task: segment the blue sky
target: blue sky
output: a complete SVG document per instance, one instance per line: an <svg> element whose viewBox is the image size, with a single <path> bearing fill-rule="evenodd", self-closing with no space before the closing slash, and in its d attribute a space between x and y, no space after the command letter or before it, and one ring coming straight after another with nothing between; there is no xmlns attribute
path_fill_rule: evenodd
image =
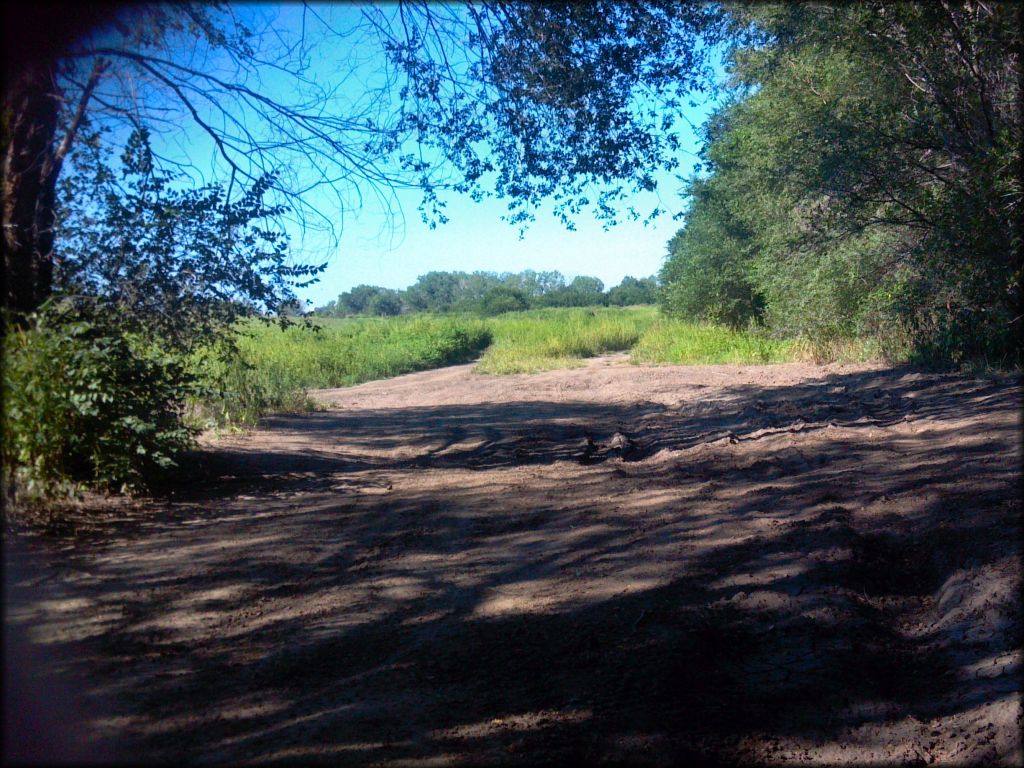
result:
<svg viewBox="0 0 1024 768"><path fill-rule="evenodd" d="M560 271L568 278L583 274L599 277L608 288L619 283L624 276L645 277L660 270L668 241L681 225L670 216L682 206L678 181L664 173L659 179L661 205L669 211L648 223L624 221L607 230L586 211L575 218L576 231L569 231L548 209L537 211L537 217L520 239L519 229L501 220L507 204L493 198L476 203L468 197L449 196L447 211L449 222L431 230L420 219L417 210L419 192L410 191L399 195L404 215L391 217L372 207L350 214L335 248L315 236L301 249L311 259L327 260L329 265L318 284L301 291L300 297L318 306L361 283L400 289L409 286L420 275L433 270L517 272L527 269ZM647 211L659 203L652 194L637 207ZM695 158L683 155L682 167L690 172Z"/></svg>
<svg viewBox="0 0 1024 768"><path fill-rule="evenodd" d="M581 274L597 276L610 288L625 276L644 277L659 271L669 240L681 224L671 216L682 209L681 182L672 174L660 173L657 193L644 193L629 201L643 215L657 207L667 212L645 225L642 221L622 221L608 230L587 211L578 214L571 231L552 214L551 205L540 208L522 238L518 227L501 220L508 203L490 198L475 203L469 196L445 195L447 222L432 229L422 222L417 207L421 199L418 190L396 191L390 211L370 189L346 190L335 196L325 187L307 193L307 202L330 215L336 226L336 241L323 232L293 226L289 229L297 261L329 264L318 283L299 291L299 297L312 306L322 305L362 282L397 289L408 287L420 275L433 270L515 272L527 269L560 271L569 279ZM357 115L366 105L366 95L379 79L382 56L376 38L356 33L333 39L331 46L312 48L310 76L328 86L343 73L332 109ZM236 5L237 12L272 32L272 40L296 39L302 24L303 6L287 4ZM338 29L357 29L360 7L355 4L316 6ZM700 144L696 134L680 136L679 174L691 174ZM184 143L189 158L212 153L212 146L194 133ZM702 125L712 106L700 104L689 108L685 116L692 126ZM259 79L262 87L280 87L271 71Z"/></svg>

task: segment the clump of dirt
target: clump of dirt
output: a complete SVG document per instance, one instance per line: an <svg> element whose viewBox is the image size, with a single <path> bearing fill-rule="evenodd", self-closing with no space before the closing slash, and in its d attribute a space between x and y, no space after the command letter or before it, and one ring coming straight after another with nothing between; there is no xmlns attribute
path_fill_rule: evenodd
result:
<svg viewBox="0 0 1024 768"><path fill-rule="evenodd" d="M579 369L506 377L482 376L462 366L314 394L326 411L271 418L249 435L208 436L194 464L195 480L164 499L74 512L68 531L18 538L7 550L7 623L48 657L62 687L77 693L77 746L51 746L74 757L86 738L121 759L162 761L503 764L571 761L673 764L693 757L722 762L830 762L1020 763L1020 382L859 365L641 367L613 355Z"/></svg>

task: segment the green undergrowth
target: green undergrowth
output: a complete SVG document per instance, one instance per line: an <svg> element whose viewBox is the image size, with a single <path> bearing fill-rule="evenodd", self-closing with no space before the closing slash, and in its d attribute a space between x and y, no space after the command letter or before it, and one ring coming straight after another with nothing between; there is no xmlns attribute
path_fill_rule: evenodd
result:
<svg viewBox="0 0 1024 768"><path fill-rule="evenodd" d="M498 374L527 373L581 365L584 359L612 352L630 350L658 318L655 307L635 307L631 308L598 308L546 309L505 314L488 320L494 340L474 369L479 373Z"/></svg>
<svg viewBox="0 0 1024 768"><path fill-rule="evenodd" d="M411 317L321 320L312 328L298 324L283 329L254 320L241 325L236 353L230 356L209 354L198 356L194 362L203 379L212 385L218 394L193 403L195 415L218 424L249 423L265 412L309 410L313 403L305 396L308 389L341 387L412 372L468 362L476 358L491 342L490 331L481 319L420 315Z"/></svg>
<svg viewBox="0 0 1024 768"><path fill-rule="evenodd" d="M665 318L655 307L618 308L554 308L508 313L489 318L467 315L418 315L409 317L333 319L319 320L313 329L299 324L284 329L254 321L242 325L235 354L199 355L192 361L199 378L213 394L192 401L193 415L202 425L251 424L263 413L308 410L314 405L305 393L310 389L339 387L476 360L475 373L499 375L525 373L580 366L587 358L615 352L630 352L632 362L640 364L762 364L801 360L827 361L869 359L875 352L860 341L832 341L827 344L775 339L760 331L736 331L720 326L689 323Z"/></svg>
<svg viewBox="0 0 1024 768"><path fill-rule="evenodd" d="M195 431L181 419L183 400L202 391L202 386L175 355L142 338L102 323L80 318L69 320L60 308L50 305L19 327L6 318L7 332L3 339L2 402L2 436L3 500L11 505L74 494L86 487L124 492L142 489L177 465L175 459L191 445Z"/></svg>
<svg viewBox="0 0 1024 768"><path fill-rule="evenodd" d="M722 326L691 323L677 320L662 319L652 325L632 349L631 360L636 363L655 364L763 364L787 362L797 359L794 342L770 338L765 334L752 331L736 331Z"/></svg>

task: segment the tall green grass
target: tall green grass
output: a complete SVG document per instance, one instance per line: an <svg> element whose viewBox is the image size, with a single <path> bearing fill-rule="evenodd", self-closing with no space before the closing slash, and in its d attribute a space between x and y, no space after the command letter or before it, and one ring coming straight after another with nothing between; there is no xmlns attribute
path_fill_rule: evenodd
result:
<svg viewBox="0 0 1024 768"><path fill-rule="evenodd" d="M491 342L491 332L481 319L419 315L414 317L339 319L320 320L314 330L297 324L284 329L256 321L245 323L238 330L237 353L227 358L212 353L196 357L194 365L212 392L194 404L198 419L220 423L251 422L267 411L306 410L311 405L305 393L306 389L338 387L471 361Z"/></svg>
<svg viewBox="0 0 1024 768"><path fill-rule="evenodd" d="M245 328L239 346L246 359L256 367L300 386L319 388L345 386L371 380L474 360L491 342L491 334L484 321L466 318L420 315L400 318L364 318L353 320L321 320L317 331L295 325L284 330L253 323Z"/></svg>
<svg viewBox="0 0 1024 768"><path fill-rule="evenodd" d="M690 323L676 320L661 319L653 324L633 348L631 358L636 363L709 364L763 364L785 362L796 359L792 342L770 338L764 335L747 331L736 331L720 326Z"/></svg>
<svg viewBox="0 0 1024 768"><path fill-rule="evenodd" d="M480 359L473 370L489 374L527 373L582 365L585 358L616 351L630 351L631 362L653 364L764 364L806 359L815 352L799 341L773 339L763 334L666 319L653 307L622 308L554 308L509 313L491 318L464 315L379 318L319 319L319 331L296 325L285 329L252 321L241 326L237 355L227 360L222 356L197 357L194 363L211 394L196 402L196 411L209 423L251 422L266 412L309 409L306 389L337 387Z"/></svg>
<svg viewBox="0 0 1024 768"><path fill-rule="evenodd" d="M545 309L505 314L488 320L494 341L474 369L478 372L496 374L526 373L581 365L583 359L609 352L630 350L657 319L657 310L653 307L595 308Z"/></svg>

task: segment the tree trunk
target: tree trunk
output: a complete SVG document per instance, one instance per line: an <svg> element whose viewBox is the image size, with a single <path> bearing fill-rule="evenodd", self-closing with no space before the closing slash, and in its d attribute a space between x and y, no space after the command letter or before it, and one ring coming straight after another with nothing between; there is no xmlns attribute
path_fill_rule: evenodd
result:
<svg viewBox="0 0 1024 768"><path fill-rule="evenodd" d="M53 276L54 201L60 162L56 139L61 95L54 78L58 59L75 40L120 13L123 4L103 0L86 4L39 0L29 3L8 3L3 6L3 57L2 138L2 191L3 307L23 315L36 309L51 293Z"/></svg>
<svg viewBox="0 0 1024 768"><path fill-rule="evenodd" d="M54 205L56 178L55 145L59 104L51 66L27 66L6 82L3 100L4 134L4 151L2 173L3 209L2 213L4 269L3 307L23 315L35 310L51 294L53 274Z"/></svg>

